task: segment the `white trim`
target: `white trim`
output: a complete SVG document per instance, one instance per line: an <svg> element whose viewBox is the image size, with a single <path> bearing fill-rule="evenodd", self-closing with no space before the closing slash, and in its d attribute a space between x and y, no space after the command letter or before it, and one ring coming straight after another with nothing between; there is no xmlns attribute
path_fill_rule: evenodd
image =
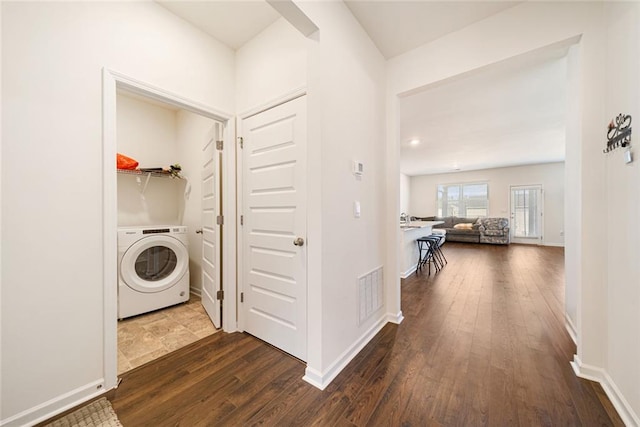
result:
<svg viewBox="0 0 640 427"><path fill-rule="evenodd" d="M0 426L5 427L32 425L42 422L52 417L75 407L106 392L105 382L101 379L70 391L55 398L21 412L9 418L0 421Z"/></svg>
<svg viewBox="0 0 640 427"><path fill-rule="evenodd" d="M569 363L577 376L584 379L600 383L603 389L626 426L640 426L640 419L618 388L611 377L604 369L582 363L578 355L574 355L574 360Z"/></svg>
<svg viewBox="0 0 640 427"><path fill-rule="evenodd" d="M171 105L221 122L227 127L232 115L188 99L134 79L104 67L103 72L103 129L102 136L103 152L102 167L103 215L102 219L103 239L103 333L104 337L103 354L104 392L116 387L118 383L117 372L117 183L115 161L117 149L116 128L116 107L117 91L122 90ZM230 280L222 286L228 296L225 313L227 319L233 324L236 318L235 290L233 281ZM231 264L235 257L225 254L223 269L229 272L235 271L235 265ZM229 203L229 210L236 204ZM227 179L233 181L233 174ZM229 228L234 224L230 221Z"/></svg>
<svg viewBox="0 0 640 427"><path fill-rule="evenodd" d="M404 318L402 311L397 312L399 313L393 314L387 314L387 321L391 323L398 324L403 323L401 322L405 319Z"/></svg>
<svg viewBox="0 0 640 427"><path fill-rule="evenodd" d="M320 372L307 366L303 380L320 389L324 390L349 363L371 340L388 322L387 316L383 316L372 326L357 340L338 357L328 368L325 372Z"/></svg>
<svg viewBox="0 0 640 427"><path fill-rule="evenodd" d="M237 312L238 293L237 288L237 269L236 264L237 260L236 239L235 232L237 228L236 223L237 214L236 209L236 187L235 136L234 121L228 120L224 125L223 136L224 144L222 168L223 176L222 200L223 202L222 213L225 219L223 226L222 259L223 276L222 281L224 296L222 307L222 330L230 333L238 331Z"/></svg>
<svg viewBox="0 0 640 427"><path fill-rule="evenodd" d="M568 313L565 313L565 326L572 340L577 347L577 329L574 324Z"/></svg>
<svg viewBox="0 0 640 427"><path fill-rule="evenodd" d="M235 122L235 141L234 145L236 154L236 204L237 208L236 213L236 232L237 286L238 305L237 322L237 329L244 332L244 310L240 301L240 293L244 291L244 260L243 253L244 249L243 228L240 217L244 212L244 201L243 197L244 193L243 166L243 149L240 148L239 139L242 135L242 119L237 115Z"/></svg>
<svg viewBox="0 0 640 427"><path fill-rule="evenodd" d="M193 113L219 121L224 123L233 117L233 115L204 104L183 97L179 95L141 81L132 78L116 71L105 68L104 71L110 75L115 81L118 89L121 89L131 93L163 103L171 105L177 108L189 111Z"/></svg>
<svg viewBox="0 0 640 427"><path fill-rule="evenodd" d="M105 381L105 391L116 387L118 382L117 373L117 244L117 177L114 162L116 151L116 94L117 86L116 79L107 69L103 69L103 113L102 146L103 152L102 169L103 214L102 218L103 250L103 332L104 336L103 355L103 374Z"/></svg>
<svg viewBox="0 0 640 427"><path fill-rule="evenodd" d="M286 93L278 97L272 99L264 103L250 109L242 113L238 114L238 117L243 120L260 113L280 105L298 98L307 94L307 90L306 85Z"/></svg>
<svg viewBox="0 0 640 427"><path fill-rule="evenodd" d="M557 243L549 242L546 242L540 246L557 247L565 247L565 244L563 243Z"/></svg>
<svg viewBox="0 0 640 427"><path fill-rule="evenodd" d="M402 279L406 279L407 278L417 270L417 264L414 265L405 271L400 274L400 278Z"/></svg>

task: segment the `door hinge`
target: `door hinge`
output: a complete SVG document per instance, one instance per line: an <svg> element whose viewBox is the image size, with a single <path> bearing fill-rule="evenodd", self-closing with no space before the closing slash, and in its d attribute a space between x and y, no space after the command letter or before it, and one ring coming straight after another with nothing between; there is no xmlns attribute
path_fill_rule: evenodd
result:
<svg viewBox="0 0 640 427"><path fill-rule="evenodd" d="M243 303L244 301L244 294L242 291L240 294L240 302Z"/></svg>
<svg viewBox="0 0 640 427"><path fill-rule="evenodd" d="M216 149L220 151L224 150L223 149L223 141L221 140L217 140L216 143Z"/></svg>
<svg viewBox="0 0 640 427"><path fill-rule="evenodd" d="M218 290L216 293L216 299L219 300L223 300L224 298L224 291L222 290Z"/></svg>
<svg viewBox="0 0 640 427"><path fill-rule="evenodd" d="M240 215L240 225L243 225L243 215Z"/></svg>
<svg viewBox="0 0 640 427"><path fill-rule="evenodd" d="M241 150L243 147L243 137L238 137L238 141L240 145Z"/></svg>
<svg viewBox="0 0 640 427"><path fill-rule="evenodd" d="M224 223L224 216L222 215L218 215L216 218L216 224L219 225L223 225Z"/></svg>

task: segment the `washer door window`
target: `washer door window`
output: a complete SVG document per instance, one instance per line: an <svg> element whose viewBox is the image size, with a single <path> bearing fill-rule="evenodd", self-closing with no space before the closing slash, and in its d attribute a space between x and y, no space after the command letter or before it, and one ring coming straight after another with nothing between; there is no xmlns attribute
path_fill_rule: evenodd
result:
<svg viewBox="0 0 640 427"><path fill-rule="evenodd" d="M183 277L188 268L188 252L185 246L176 239L165 235L155 235L140 240L133 244L125 253L121 262L121 273L123 281L131 288L140 292L151 293L163 291L173 286Z"/></svg>

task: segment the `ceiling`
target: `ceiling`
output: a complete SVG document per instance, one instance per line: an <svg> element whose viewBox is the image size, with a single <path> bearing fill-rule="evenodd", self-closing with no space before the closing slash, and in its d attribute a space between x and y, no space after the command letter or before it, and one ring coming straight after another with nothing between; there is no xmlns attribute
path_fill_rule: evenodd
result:
<svg viewBox="0 0 640 427"><path fill-rule="evenodd" d="M487 67L468 76L439 84L434 87L400 100L401 160L401 172L409 176L562 161L565 157L566 47L523 56ZM409 142L414 138L421 142L415 146Z"/></svg>
<svg viewBox="0 0 640 427"><path fill-rule="evenodd" d="M473 0L469 1L397 0L386 1L370 0L344 0L347 6L369 35L383 55L388 59L462 28L515 5L521 1L493 1ZM237 49L278 19L280 15L264 0L155 0L157 3L233 49Z"/></svg>
<svg viewBox="0 0 640 427"><path fill-rule="evenodd" d="M401 172L410 175L427 174L558 161L564 160L565 52L556 51L524 57L487 68L466 77L443 83L414 95L401 99ZM386 58L391 58L520 3L516 1L412 1L344 0L347 6ZM264 0L155 0L163 7L235 50L242 46L281 16ZM408 140L418 137L422 142L417 146L408 146Z"/></svg>
<svg viewBox="0 0 640 427"><path fill-rule="evenodd" d="M410 1L402 0L382 1L344 0L347 6L374 42L383 55L388 59L406 52L424 44L479 21L519 3L518 1L451 1L416 0Z"/></svg>
<svg viewBox="0 0 640 427"><path fill-rule="evenodd" d="M280 15L266 1L242 0L202 0L196 1L184 0L154 0L159 4L196 27L235 50L239 48L278 19Z"/></svg>

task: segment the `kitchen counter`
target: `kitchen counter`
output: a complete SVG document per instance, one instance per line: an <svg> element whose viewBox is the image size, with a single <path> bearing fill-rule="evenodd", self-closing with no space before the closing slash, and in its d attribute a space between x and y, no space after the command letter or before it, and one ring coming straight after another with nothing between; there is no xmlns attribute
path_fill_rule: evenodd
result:
<svg viewBox="0 0 640 427"><path fill-rule="evenodd" d="M433 226L438 225L443 223L443 221L412 221L406 224L400 224L400 227L404 232L416 229L430 228L430 230Z"/></svg>
<svg viewBox="0 0 640 427"><path fill-rule="evenodd" d="M408 224L401 224L402 238L400 258L400 270L401 278L406 278L416 270L418 259L418 249L416 240L421 237L431 235L433 226L444 223L442 221L412 221Z"/></svg>

